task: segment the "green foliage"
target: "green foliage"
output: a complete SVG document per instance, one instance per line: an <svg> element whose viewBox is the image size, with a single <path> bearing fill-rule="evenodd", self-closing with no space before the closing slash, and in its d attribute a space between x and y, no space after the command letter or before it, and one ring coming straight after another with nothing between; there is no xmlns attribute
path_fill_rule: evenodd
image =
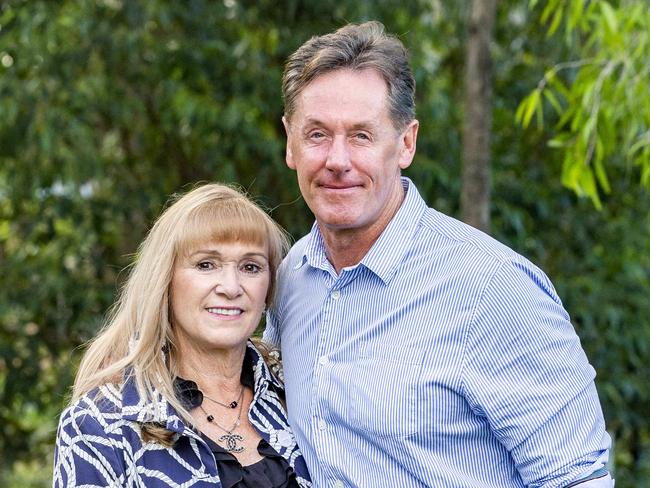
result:
<svg viewBox="0 0 650 488"><path fill-rule="evenodd" d="M274 1L219 1L13 0L0 3L0 273L4 279L0 296L0 486L47 486L57 417L66 400L83 342L95 334L140 240L170 194L201 180L236 182L248 189L297 238L308 230L312 219L299 194L294 175L284 165L284 137L281 121L280 77L285 57L311 35L327 32L349 21L380 19L410 47L418 90L419 152L407 175L414 179L430 204L447 213L457 213L460 184L460 137L466 2L380 0L373 2L287 0L280 9ZM524 108L529 123L541 122L541 131L523 130L514 123L518 103L540 79L539 66L553 66L572 53L563 42L540 31L524 0L508 0L499 11L494 49L493 226L497 236L539 264L553 278L595 368L608 426L616 438L617 487L642 486L650 471L650 429L644 413L649 411L650 308L650 202L647 194L631 181L624 152L604 148L603 163L611 192L600 195L604 210L595 213L589 202L574 197L559 186L568 142L558 139L563 151L549 151L545 140L561 136L545 121L561 116ZM583 99L571 84L581 66L561 68L544 83L538 106L559 111ZM562 3L562 20L573 19L571 37L590 18L570 13L569 3ZM602 112L623 109L602 96L596 130L603 132ZM613 81L604 79L600 94L616 93ZM622 118L610 124L619 131ZM627 20L617 17L620 31ZM640 107L647 97L636 97Z"/></svg>
<svg viewBox="0 0 650 488"><path fill-rule="evenodd" d="M32 459L28 461L19 461L14 464L10 473L3 481L3 486L7 488L47 488L52 486L52 469L53 457L50 453L45 459Z"/></svg>
<svg viewBox="0 0 650 488"><path fill-rule="evenodd" d="M650 194L633 177L623 154L614 154L606 161L611 192L602 196L602 210L596 213L589 199L576 198L558 186L563 170L564 154L547 146L555 127L546 124L536 132L512 125L522 100L536 83L539 66L548 66L571 55L570 48L537 28L533 13L503 8L498 26L495 53L493 159L493 227L495 236L524 254L548 273L571 316L586 352L597 372L596 380L608 428L615 442L611 463L617 479L616 487L645 486L650 478L650 423L645 412L650 411L650 357L648 346L650 342L650 240ZM533 113L531 123L538 117Z"/></svg>
<svg viewBox="0 0 650 488"><path fill-rule="evenodd" d="M642 185L650 189L650 100L647 95L650 90L650 11L646 0L622 0L616 3L603 0L548 0L542 4L541 22L548 25L548 35L554 35L564 23L564 40L575 52L577 60L558 63L546 71L536 89L523 99L516 113L517 121L527 128L535 114L539 128L544 124L546 110L551 110L557 116L549 146L560 150L563 156L562 183L580 196L588 196L597 208L602 208L601 195L610 193L611 187L608 171L611 158L622 157L630 167L639 172ZM540 2L533 0L531 8Z"/></svg>
<svg viewBox="0 0 650 488"><path fill-rule="evenodd" d="M0 3L0 270L4 283L0 301L0 460L4 469L29 465L29 459L44 459L51 452L57 416L65 402L79 355L78 346L94 335L123 278L122 272L169 195L204 179L241 184L296 236L305 233L312 219L301 199L291 171L284 165L284 136L281 120L280 78L285 58L312 34L332 30L347 21L377 17L406 38L431 27L415 21L426 3L381 1L371 7L328 0L312 5L290 0L280 10L275 1L258 2L74 0L56 2L15 0ZM9 484L0 471L0 485Z"/></svg>

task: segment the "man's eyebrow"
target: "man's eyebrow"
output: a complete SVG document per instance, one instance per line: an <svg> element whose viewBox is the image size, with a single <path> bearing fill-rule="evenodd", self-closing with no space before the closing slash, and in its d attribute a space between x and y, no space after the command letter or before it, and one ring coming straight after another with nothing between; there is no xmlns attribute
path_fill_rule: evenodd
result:
<svg viewBox="0 0 650 488"><path fill-rule="evenodd" d="M352 130L371 130L376 127L376 123L372 120L368 120L366 121L361 121L354 124L349 128ZM320 119L316 117L307 117L303 126L303 130L308 130L314 126L323 126L327 124Z"/></svg>
<svg viewBox="0 0 650 488"><path fill-rule="evenodd" d="M305 120L304 127L312 125L324 125L324 122L321 120L315 117L307 117Z"/></svg>
<svg viewBox="0 0 650 488"><path fill-rule="evenodd" d="M352 130L370 130L375 128L376 124L372 121L363 121L365 122L360 122L353 125L351 126Z"/></svg>

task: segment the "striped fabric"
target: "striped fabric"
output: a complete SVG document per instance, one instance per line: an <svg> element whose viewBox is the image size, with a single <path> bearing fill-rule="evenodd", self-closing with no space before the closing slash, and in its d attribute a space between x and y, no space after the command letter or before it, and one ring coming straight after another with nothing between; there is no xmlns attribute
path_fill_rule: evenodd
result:
<svg viewBox="0 0 650 488"><path fill-rule="evenodd" d="M182 421L168 402L160 396L158 402L146 403L140 398L132 380L127 380L121 391L114 385L105 385L85 396L62 413L57 434L53 482L53 488L132 487L176 487L180 488L221 487L217 465L211 450L202 438ZM248 413L250 421L272 448L287 460L296 473L300 487L311 487L303 458L286 420L286 413L271 385L282 387L272 376L258 351L249 343L247 354L252 356L255 388L253 401ZM153 423L164 426L176 435L173 447L167 448L155 442L142 443L139 427L144 423Z"/></svg>
<svg viewBox="0 0 650 488"><path fill-rule="evenodd" d="M483 233L427 207L411 181L403 177L406 198L399 211L360 264L344 269L338 276L327 259L317 226L294 246L282 265L277 304L268 314L265 339L281 345L290 421L316 487L524 487L558 487L587 476L605 465L610 445L594 383L595 374L554 288L543 272L519 255Z"/></svg>

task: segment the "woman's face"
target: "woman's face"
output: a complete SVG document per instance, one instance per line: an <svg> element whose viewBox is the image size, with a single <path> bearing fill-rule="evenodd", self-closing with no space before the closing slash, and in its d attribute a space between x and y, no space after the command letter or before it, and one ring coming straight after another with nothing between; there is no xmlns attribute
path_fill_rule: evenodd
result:
<svg viewBox="0 0 650 488"><path fill-rule="evenodd" d="M270 270L267 247L255 244L233 242L204 245L183 256L178 257L174 267L171 288L172 319L175 328L179 349L225 350L244 347L258 325L263 312L270 281Z"/></svg>

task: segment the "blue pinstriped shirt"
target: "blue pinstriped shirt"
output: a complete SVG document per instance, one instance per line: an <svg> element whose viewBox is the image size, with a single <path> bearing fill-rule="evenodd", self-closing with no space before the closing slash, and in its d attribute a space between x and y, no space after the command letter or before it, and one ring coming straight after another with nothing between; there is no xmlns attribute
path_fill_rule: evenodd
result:
<svg viewBox="0 0 650 488"><path fill-rule="evenodd" d="M594 383L595 374L556 292L544 273L524 258L483 233L427 207L413 183L403 177L406 198L397 214L361 262L337 274L327 259L318 227L295 244L281 267L277 303L268 315L265 339L282 346L289 416L316 487L523 487L562 487L605 466L610 445Z"/></svg>

